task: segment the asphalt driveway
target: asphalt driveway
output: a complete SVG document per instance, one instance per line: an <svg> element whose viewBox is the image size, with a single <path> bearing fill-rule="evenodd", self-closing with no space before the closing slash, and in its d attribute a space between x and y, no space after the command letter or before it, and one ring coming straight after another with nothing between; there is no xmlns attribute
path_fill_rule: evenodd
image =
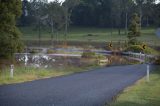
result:
<svg viewBox="0 0 160 106"><path fill-rule="evenodd" d="M29 82L19 84L15 84L0 86L0 106L102 106L107 102L109 103L112 99L115 96L126 87L131 85L141 78L146 74L146 66L144 65L129 65L127 66L118 66L99 69L93 70L88 72L80 73L72 75L59 77L40 80Z"/></svg>

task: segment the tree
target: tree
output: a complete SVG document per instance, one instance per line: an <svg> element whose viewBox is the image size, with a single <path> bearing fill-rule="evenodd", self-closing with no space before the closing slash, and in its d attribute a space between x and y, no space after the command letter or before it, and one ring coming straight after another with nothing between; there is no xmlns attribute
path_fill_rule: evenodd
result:
<svg viewBox="0 0 160 106"><path fill-rule="evenodd" d="M160 27L160 11L159 13L160 9L160 2L159 5L158 3L154 9L155 14L156 13L154 16L155 20L154 20L157 27Z"/></svg>
<svg viewBox="0 0 160 106"><path fill-rule="evenodd" d="M53 1L55 2L50 2L52 3L48 4L47 12L48 10L47 14L48 16L49 26L51 26L51 41L53 46L53 34L54 32L57 33L56 35L56 39L58 35L58 31L62 29L64 26L65 22L64 21L64 16L65 18L64 14L64 10L61 5L62 4L57 1Z"/></svg>
<svg viewBox="0 0 160 106"><path fill-rule="evenodd" d="M44 23L44 21L46 18L47 13L46 15L47 5L47 1L45 0L33 0L31 4L32 16L34 17L35 21L36 29L38 29L38 33L39 45L40 47L41 37L41 32L42 26Z"/></svg>
<svg viewBox="0 0 160 106"><path fill-rule="evenodd" d="M150 22L152 19L154 19L154 6L155 5L154 2L155 0L147 0L147 1L143 7L144 12L143 12L143 20L145 21L143 22L145 26L149 27L150 26ZM153 17L152 17L153 16ZM145 22L145 23L144 22Z"/></svg>
<svg viewBox="0 0 160 106"><path fill-rule="evenodd" d="M20 39L21 34L17 27L16 26L16 21L18 17L20 17L22 10L21 11L22 5L21 0L10 0L8 1L4 0L0 0L0 35L1 33L0 38L0 57L3 58L7 59L13 57L13 53L21 51L23 46L21 45L23 45Z"/></svg>
<svg viewBox="0 0 160 106"><path fill-rule="evenodd" d="M133 45L137 44L137 37L141 36L140 35L140 19L136 13L134 14L133 14L129 28L128 39L129 37L129 44Z"/></svg>
<svg viewBox="0 0 160 106"><path fill-rule="evenodd" d="M22 13L21 17L19 21L20 21L19 24L19 25L24 26L28 25L29 22L27 21L28 19L27 20L28 16L28 5L29 7L28 3L29 4L27 0L23 0L22 3Z"/></svg>
<svg viewBox="0 0 160 106"><path fill-rule="evenodd" d="M143 12L144 14L143 10L145 6L146 5L150 4L155 3L155 0L134 0L134 1L138 8L140 17L140 29L142 26L142 24ZM149 11L149 9L148 9L144 11ZM149 7L150 7L150 6L149 5ZM147 8L148 8L148 7L147 6ZM146 8L145 7L145 9L146 9Z"/></svg>
<svg viewBox="0 0 160 106"><path fill-rule="evenodd" d="M63 6L65 13L65 32L64 37L65 35L65 42L67 38L68 27L70 22L70 18L73 10L75 6L79 4L80 0L65 0L64 4L63 2Z"/></svg>
<svg viewBox="0 0 160 106"><path fill-rule="evenodd" d="M110 27L111 25L112 19L116 17L111 17L112 9L110 8L114 7L112 5L112 1L110 0L81 0L81 2L73 9L73 13L71 17L71 21L74 22L71 24L81 26L90 26L94 27L92 26L99 27Z"/></svg>
<svg viewBox="0 0 160 106"><path fill-rule="evenodd" d="M124 12L125 22L125 34L128 35L128 18L130 11L131 13L131 9L133 6L133 2L134 1L130 0L125 1L127 0L122 0L122 5L123 3L122 10Z"/></svg>
<svg viewBox="0 0 160 106"><path fill-rule="evenodd" d="M118 29L118 34L120 35L121 30L120 32L121 26L121 22L122 8L122 0L117 0L119 1L115 0L112 0L112 4L113 8L112 6L112 11L114 15L112 15L116 17L114 21L115 21L115 25Z"/></svg>

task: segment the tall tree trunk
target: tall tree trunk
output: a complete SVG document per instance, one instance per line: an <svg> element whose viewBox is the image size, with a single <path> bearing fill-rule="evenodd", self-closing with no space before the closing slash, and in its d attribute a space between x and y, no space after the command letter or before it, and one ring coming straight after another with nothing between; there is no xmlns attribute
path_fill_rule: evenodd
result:
<svg viewBox="0 0 160 106"><path fill-rule="evenodd" d="M118 31L118 35L121 35L121 30L119 25Z"/></svg>
<svg viewBox="0 0 160 106"><path fill-rule="evenodd" d="M111 20L111 38L113 34L113 20ZM110 16L113 17L113 15Z"/></svg>
<svg viewBox="0 0 160 106"><path fill-rule="evenodd" d="M65 43L67 41L67 37L68 27L68 9L66 7L65 12L65 34L64 32L65 39Z"/></svg>
<svg viewBox="0 0 160 106"><path fill-rule="evenodd" d="M142 14L143 16L142 11L142 6L140 6L140 31L142 27Z"/></svg>
<svg viewBox="0 0 160 106"><path fill-rule="evenodd" d="M147 27L149 27L149 17L147 15Z"/></svg>
<svg viewBox="0 0 160 106"><path fill-rule="evenodd" d="M54 30L53 19L51 19L51 45L53 46L54 45L53 36Z"/></svg>
<svg viewBox="0 0 160 106"><path fill-rule="evenodd" d="M128 35L128 13L126 11L125 20L125 35Z"/></svg>
<svg viewBox="0 0 160 106"><path fill-rule="evenodd" d="M59 34L57 30L56 35L56 44L58 44L58 36Z"/></svg>
<svg viewBox="0 0 160 106"><path fill-rule="evenodd" d="M39 44L39 48L41 44L41 25L40 20L39 18L38 25L38 32Z"/></svg>

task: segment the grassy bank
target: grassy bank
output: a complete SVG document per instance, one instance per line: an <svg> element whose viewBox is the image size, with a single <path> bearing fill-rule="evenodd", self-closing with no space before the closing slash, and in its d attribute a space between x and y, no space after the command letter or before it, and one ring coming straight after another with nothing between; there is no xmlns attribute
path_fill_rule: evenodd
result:
<svg viewBox="0 0 160 106"><path fill-rule="evenodd" d="M145 78L139 81L134 85L128 88L121 94L120 94L115 102L110 105L113 106L160 106L160 67L158 68L153 72L152 73L150 77L150 81L148 84L145 80Z"/></svg>
<svg viewBox="0 0 160 106"><path fill-rule="evenodd" d="M15 83L19 83L29 81L40 79L52 77L62 76L63 75L67 75L75 73L83 72L88 71L91 69L95 68L97 66L90 66L81 68L79 67L69 67L68 65L68 67L56 69L46 69L30 68L26 68L26 69L23 67L16 67L14 71L14 77L12 78L10 77L10 73L9 69L6 69L2 71L1 69L0 74L0 85L7 84Z"/></svg>
<svg viewBox="0 0 160 106"><path fill-rule="evenodd" d="M67 39L70 41L87 41L88 43L88 40L99 42L106 41L112 41L127 40L127 36L124 29L121 30L121 34L119 36L117 28L112 30L112 36L111 33L111 29L107 28L103 28L85 27L72 27L70 28L69 29ZM157 29L151 28L143 28L141 32L143 36L139 37L139 40L144 41L153 41L150 43L154 44L158 44L156 43L159 42L155 34L155 30ZM21 27L20 29L23 34L23 40L37 40L38 38L38 34L37 30L33 27ZM50 28L46 28L46 27L42 29L41 34L41 39L45 41L46 40L50 40L51 33ZM62 30L60 33L59 31L58 38L59 40L63 40L64 38L64 33ZM151 42L146 42L149 43Z"/></svg>

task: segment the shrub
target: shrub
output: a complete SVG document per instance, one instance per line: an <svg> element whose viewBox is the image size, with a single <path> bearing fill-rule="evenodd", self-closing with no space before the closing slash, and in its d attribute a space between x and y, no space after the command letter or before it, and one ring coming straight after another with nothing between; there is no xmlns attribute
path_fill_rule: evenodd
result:
<svg viewBox="0 0 160 106"><path fill-rule="evenodd" d="M54 50L48 49L47 52L47 54L51 54L55 53Z"/></svg>
<svg viewBox="0 0 160 106"><path fill-rule="evenodd" d="M85 51L84 53L83 51L82 58L95 58L96 55L95 52L89 51Z"/></svg>
<svg viewBox="0 0 160 106"><path fill-rule="evenodd" d="M97 58L100 59L106 59L106 56L102 55L97 55Z"/></svg>
<svg viewBox="0 0 160 106"><path fill-rule="evenodd" d="M130 39L128 42L128 43L130 46L135 45L142 45L142 42L141 42L136 39Z"/></svg>
<svg viewBox="0 0 160 106"><path fill-rule="evenodd" d="M128 47L125 51L129 51L138 53L142 52L141 53L151 54L156 55L159 53L157 51L150 47L146 47L146 49L143 49L142 45L132 45Z"/></svg>
<svg viewBox="0 0 160 106"><path fill-rule="evenodd" d="M89 34L86 36L93 36L93 34Z"/></svg>
<svg viewBox="0 0 160 106"><path fill-rule="evenodd" d="M39 51L35 49L31 49L33 50L29 51L29 53L34 54L38 53Z"/></svg>
<svg viewBox="0 0 160 106"><path fill-rule="evenodd" d="M155 61L154 63L158 65L160 65L160 55Z"/></svg>
<svg viewBox="0 0 160 106"><path fill-rule="evenodd" d="M106 56L99 54L94 53L96 52L89 51L85 51L87 52L83 52L82 57L83 58L91 58L102 59L106 59Z"/></svg>
<svg viewBox="0 0 160 106"><path fill-rule="evenodd" d="M128 47L125 51L130 51L139 53L140 52L144 52L143 48L139 45L132 45Z"/></svg>

